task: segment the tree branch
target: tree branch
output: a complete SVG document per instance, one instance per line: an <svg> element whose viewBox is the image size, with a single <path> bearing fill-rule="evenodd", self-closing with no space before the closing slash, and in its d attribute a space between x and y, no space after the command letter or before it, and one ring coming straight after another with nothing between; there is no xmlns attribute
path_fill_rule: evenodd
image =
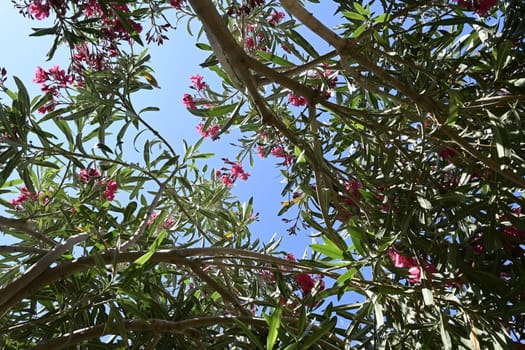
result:
<svg viewBox="0 0 525 350"><path fill-rule="evenodd" d="M34 247L30 247L17 245L0 245L0 253L5 252L17 252L26 253L41 254L45 254L49 252L49 250L42 249Z"/></svg>
<svg viewBox="0 0 525 350"><path fill-rule="evenodd" d="M68 278L70 275L88 270L97 264L97 262L102 261L106 264L132 262L147 253L147 251L119 252L115 250L102 253L96 258L92 256L83 257L69 262L65 262L53 267L49 267L33 279L23 287L9 293L9 297L5 297L2 293L2 299L0 303L0 314L2 314L14 305L20 300L34 291L39 290L44 286L49 284L55 281ZM296 268L302 272L316 274L322 274L335 279L340 275L336 273L326 273L323 271L298 262L294 262L260 253L235 248L217 247L212 247L208 248L191 248L168 250L161 250L154 253L151 257L149 261L158 263L162 262L188 266L191 267L198 262L187 258L218 257L226 258L249 259L254 260L277 266L288 266ZM1 290L0 293L4 290L11 290L11 283ZM198 270L193 271L200 277L202 276Z"/></svg>
<svg viewBox="0 0 525 350"><path fill-rule="evenodd" d="M264 318L253 316L208 316L176 321L171 321L159 319L140 320L136 319L125 319L121 321L121 326L128 332L144 332L165 333L185 334L191 337L194 333L193 329L216 325L236 324L239 321L260 328L267 328L268 324ZM59 349L69 346L75 345L85 341L112 334L120 335L121 329L116 323L111 324L101 324L76 330L72 332L48 341L43 342L29 349L32 350L50 350ZM324 349L340 349L344 344L342 340L334 336L329 335L326 339L321 340ZM291 324L296 324L299 320L289 317L283 317L281 321ZM312 325L315 330L318 326Z"/></svg>
<svg viewBox="0 0 525 350"><path fill-rule="evenodd" d="M51 239L40 232L33 229L30 224L30 219L18 219L8 218L0 215L0 226L10 227L20 232L27 234L40 241L52 246L56 246L56 242Z"/></svg>
<svg viewBox="0 0 525 350"><path fill-rule="evenodd" d="M72 248L76 244L89 238L91 234L86 232L71 237L55 246L54 248L35 263L28 269L22 275L2 289L0 289L0 294L3 300L0 303L0 315L3 315L8 309L10 305L9 301L14 297L27 290L28 286L45 272L49 267L53 263L65 252Z"/></svg>

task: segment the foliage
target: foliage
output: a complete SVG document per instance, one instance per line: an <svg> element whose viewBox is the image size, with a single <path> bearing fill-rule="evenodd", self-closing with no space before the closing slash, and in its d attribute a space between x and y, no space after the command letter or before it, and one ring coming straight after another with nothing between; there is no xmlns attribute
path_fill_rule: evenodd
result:
<svg viewBox="0 0 525 350"><path fill-rule="evenodd" d="M22 81L14 78L16 90L7 88L5 69L0 80L6 99L0 106L2 204L7 216L0 217L1 230L17 242L1 246L0 331L4 348L129 348L430 349L523 349L525 316L525 223L521 213L525 188L524 109L525 91L523 1L334 1L333 29L328 28L302 1L224 0L150 1L38 0L15 2L22 14L37 19L54 18L53 27L36 29L33 35L53 38L49 58L62 43L72 48L69 70L38 68L36 79L45 95L31 99ZM157 111L155 106L136 111L132 95L157 86L146 52L136 53L138 45L163 44L177 23L199 24L197 47L211 54L201 65L218 75L223 85L215 91L198 75L192 76L195 91L184 95L183 104L202 121L198 129L204 138L179 155L161 133L148 124L148 113ZM249 224L258 218L252 214L252 201L242 204L229 193L236 180L250 180L241 162L255 163L254 155L277 157L285 180L281 213L290 224L289 234L304 235L303 227L318 238L310 258L299 261L278 251L278 242L261 243L250 235ZM217 140L235 126L241 131L239 157L215 172L198 162L212 156L198 151L205 137ZM144 157L138 163L122 143L129 139Z"/></svg>

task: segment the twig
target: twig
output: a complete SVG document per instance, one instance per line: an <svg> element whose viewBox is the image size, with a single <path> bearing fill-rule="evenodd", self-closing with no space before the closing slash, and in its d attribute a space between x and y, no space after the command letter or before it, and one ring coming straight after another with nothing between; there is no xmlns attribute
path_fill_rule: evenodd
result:
<svg viewBox="0 0 525 350"><path fill-rule="evenodd" d="M168 183L174 174L173 174L161 184L149 206L145 216L142 222L137 229L127 241L123 243L120 247L120 251L124 252L130 249L134 245L135 245L144 232L145 231L154 209L157 205Z"/></svg>

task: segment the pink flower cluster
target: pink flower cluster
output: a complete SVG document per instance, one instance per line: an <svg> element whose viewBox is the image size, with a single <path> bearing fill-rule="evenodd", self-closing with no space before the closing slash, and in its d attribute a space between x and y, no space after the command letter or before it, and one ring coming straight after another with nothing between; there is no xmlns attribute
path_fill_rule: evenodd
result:
<svg viewBox="0 0 525 350"><path fill-rule="evenodd" d="M473 10L478 14L481 16L486 16L488 12L489 12L491 8L497 5L497 0L457 0L458 5L466 9L467 10Z"/></svg>
<svg viewBox="0 0 525 350"><path fill-rule="evenodd" d="M86 169L82 169L79 173L79 177L82 182L86 184L90 182L92 179L96 179L100 177L101 175L100 171L98 169L92 168L88 168Z"/></svg>
<svg viewBox="0 0 525 350"><path fill-rule="evenodd" d="M172 228L174 226L175 222L173 218L174 217L170 217L166 219L165 219L163 223L162 224L163 228L168 229ZM158 213L157 212L153 212L150 216L147 222L146 221L147 226L151 226L154 222L158 215Z"/></svg>
<svg viewBox="0 0 525 350"><path fill-rule="evenodd" d="M26 186L22 186L20 189L21 191L17 198L15 199L11 199L10 203L16 208L19 209L21 205L30 200L34 201L38 201L38 197L36 193L32 193L28 190Z"/></svg>
<svg viewBox="0 0 525 350"><path fill-rule="evenodd" d="M197 108L194 100L192 95L185 93L183 96L182 101L184 106L189 109L195 109Z"/></svg>
<svg viewBox="0 0 525 350"><path fill-rule="evenodd" d="M191 88L196 90L200 93L204 92L206 89L207 85L204 81L202 75L198 74L197 75L193 75L189 77L193 85ZM197 108L194 97L190 94L189 93L185 93L182 98L182 102L185 107L189 109L197 109Z"/></svg>
<svg viewBox="0 0 525 350"><path fill-rule="evenodd" d="M205 90L207 85L203 80L203 76L199 74L195 75L190 76L190 79L194 85L194 88L199 91Z"/></svg>
<svg viewBox="0 0 525 350"><path fill-rule="evenodd" d="M60 96L59 90L66 88L74 83L74 76L66 73L65 69L60 69L59 65L55 65L55 66L46 70L41 67L37 67L33 81L34 82L41 85L41 90L45 93L51 96L51 100L38 109L40 113L46 113L54 110L58 103L55 98Z"/></svg>
<svg viewBox="0 0 525 350"><path fill-rule="evenodd" d="M214 141L219 139L220 138L218 135L221 130L221 126L219 125L214 125L208 128L209 129L204 129L204 125L203 123L199 123L196 128L200 135L205 138L210 137Z"/></svg>
<svg viewBox="0 0 525 350"><path fill-rule="evenodd" d="M314 86L313 85L313 90L318 93L326 99L330 98L330 90L336 87L337 82L338 78L337 76L337 72L327 68L329 65L325 64L320 68L323 70L308 75L312 78L321 81ZM288 97L288 101L292 106L299 107L304 106L308 104L308 100L303 96L297 95L293 92L291 92Z"/></svg>
<svg viewBox="0 0 525 350"><path fill-rule="evenodd" d="M104 45L104 49L100 50L95 47L92 51L86 42L82 42L84 43L77 44L74 49L72 64L72 69L76 72L80 73L85 70L84 64L95 71L101 71L107 68L107 64L112 60L110 59L118 56L118 54L114 44Z"/></svg>
<svg viewBox="0 0 525 350"><path fill-rule="evenodd" d="M185 0L170 0L170 2L171 6L178 10L180 10L181 9L183 4Z"/></svg>
<svg viewBox="0 0 525 350"><path fill-rule="evenodd" d="M286 16L284 12L280 11L274 11L268 19L267 17L267 22L275 26L279 24L284 17Z"/></svg>
<svg viewBox="0 0 525 350"><path fill-rule="evenodd" d="M47 2L43 2L40 0L34 0L29 6L29 13L33 16L38 20L42 20L50 16L50 6Z"/></svg>
<svg viewBox="0 0 525 350"><path fill-rule="evenodd" d="M285 160L281 163L286 166L291 165L293 160L293 155L285 151L284 147L280 146L274 146L270 152L271 155L278 158L282 158Z"/></svg>
<svg viewBox="0 0 525 350"><path fill-rule="evenodd" d="M102 31L104 38L110 40L122 40L129 41L131 37L130 33L125 28L116 12L117 11L125 15L130 13L129 7L125 4L111 3L112 7L112 11L105 13L100 7L96 1L90 1L88 6L85 9L86 17L89 14L93 16L99 15L101 18L104 24ZM126 18L127 23L137 34L141 33L143 29L141 24L127 17Z"/></svg>
<svg viewBox="0 0 525 350"><path fill-rule="evenodd" d="M82 5L82 10L86 18L100 17L102 21L103 26L98 35L97 42L92 43L85 41L76 45L74 49L72 64L72 71L80 73L85 69L84 65L96 71L111 69L110 64L115 63L112 59L118 55L118 41L123 40L131 43L131 36L124 27L117 13L117 11L124 15L127 23L137 34L142 32L142 26L137 22L126 16L130 14L128 6L115 3L110 3L111 6L109 11L103 11L100 6L97 0L86 0Z"/></svg>
<svg viewBox="0 0 525 350"><path fill-rule="evenodd" d="M105 185L104 194L107 201L112 201L115 197L116 193L118 190L118 183L114 180L110 180L106 182L105 180L101 180L96 183L96 185L101 186ZM92 168L88 168L86 169L82 169L78 174L78 175L83 184L87 184L101 177L101 173L98 169Z"/></svg>
<svg viewBox="0 0 525 350"><path fill-rule="evenodd" d="M267 49L266 45L265 34L257 29L251 24L247 24L246 29L245 46L248 51L252 51L257 50L266 51Z"/></svg>
<svg viewBox="0 0 525 350"><path fill-rule="evenodd" d="M106 189L104 190L104 194L106 198L107 201L112 201L115 197L115 195L118 189L118 185L116 181L114 180L110 180L106 185Z"/></svg>
<svg viewBox="0 0 525 350"><path fill-rule="evenodd" d="M266 158L269 153L274 157L283 159L282 165L288 166L292 164L294 158L293 154L289 153L282 145L276 145L274 140L272 140L268 134L264 131L259 131L259 139L262 144L258 144L257 153L261 158Z"/></svg>
<svg viewBox="0 0 525 350"><path fill-rule="evenodd" d="M303 295L304 296L311 292L318 282L318 291L324 290L325 284L321 275L316 279L309 274L305 273L298 273L293 276L294 280L297 284L301 290ZM293 253L288 253L286 256L286 260L293 261L291 262L296 262L296 259Z"/></svg>
<svg viewBox="0 0 525 350"><path fill-rule="evenodd" d="M408 257L404 256L400 253L394 248L390 248L388 251L388 254L393 263L395 267L408 269L408 275L407 280L411 283L419 283L421 279L421 273L422 275L421 267L416 258L412 257ZM436 272L436 267L432 264L430 264L423 260L423 268L426 274L431 274Z"/></svg>
<svg viewBox="0 0 525 350"><path fill-rule="evenodd" d="M359 212L360 208L355 201L361 200L362 196L359 190L363 187L360 181L354 178L350 178L350 180L345 182L344 185L347 192L343 194L341 194L340 199L344 205L338 208L338 219L342 221L346 221L350 219L354 215Z"/></svg>
<svg viewBox="0 0 525 350"><path fill-rule="evenodd" d="M294 93L290 93L288 97L288 100L291 105L298 107L307 105L308 102L306 98L302 96L295 95Z"/></svg>
<svg viewBox="0 0 525 350"><path fill-rule="evenodd" d="M243 167L240 163L231 161L226 158L223 158L224 163L231 166L231 168L224 167L219 170L216 170L215 174L217 178L221 178L222 183L228 187L234 186L233 185L237 179L242 179L240 180L246 181L251 174L245 171L244 171Z"/></svg>

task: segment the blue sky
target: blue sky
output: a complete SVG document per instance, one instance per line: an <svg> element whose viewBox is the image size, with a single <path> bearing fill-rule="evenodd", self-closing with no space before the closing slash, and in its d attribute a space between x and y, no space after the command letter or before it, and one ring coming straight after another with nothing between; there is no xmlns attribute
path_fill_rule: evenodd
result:
<svg viewBox="0 0 525 350"><path fill-rule="evenodd" d="M196 141L199 136L195 128L200 119L193 116L182 106L181 99L183 94L190 91L190 75L202 74L207 82L219 88L220 84L212 72L203 70L199 65L208 54L195 47L196 37L189 37L183 21L178 29L169 33L170 39L161 46L151 46L150 51L152 58L151 65L161 88L140 94L136 99L137 106L150 105L160 107L160 112L149 114L148 121L159 129L177 150L182 150L182 140ZM20 16L9 1L0 1L0 12L2 16L0 23L0 45L3 49L0 58L0 67L7 68L9 77L15 75L22 79L33 96L39 94L39 86L32 82L37 65L47 69L55 64L67 67L67 50L60 50L52 61L46 61L46 54L52 44L51 37L29 37L32 27L45 27L51 25L52 21L32 21ZM251 227L253 236L265 242L273 235L283 238L282 250L294 252L299 258L311 241L306 230L300 231L297 236L288 236L286 230L289 226L277 216L282 199L280 193L283 187L282 178L272 159L257 159L254 168L245 165L251 176L248 181L240 181L235 184L233 191L243 202L254 196L254 211L260 213L260 221ZM217 155L209 162L211 167L221 167L220 157L228 157L233 159L236 150L228 144L234 140L226 135L218 141L205 140L202 148L202 152L213 152ZM318 4L315 11L329 21L333 13ZM6 85L13 87L13 82L10 78ZM321 47L319 51L323 52L329 48ZM130 144L129 152L134 152Z"/></svg>

